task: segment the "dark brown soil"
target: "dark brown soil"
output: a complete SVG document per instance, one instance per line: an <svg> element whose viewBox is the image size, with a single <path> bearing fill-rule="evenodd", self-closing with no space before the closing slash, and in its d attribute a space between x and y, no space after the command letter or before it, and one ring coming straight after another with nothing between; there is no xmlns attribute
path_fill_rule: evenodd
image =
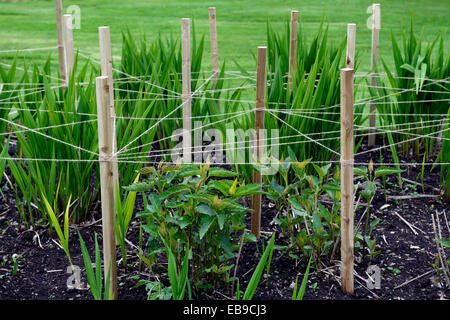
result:
<svg viewBox="0 0 450 320"><path fill-rule="evenodd" d="M340 289L338 252L334 261L323 260L322 270L312 269L308 281L305 299L328 300L369 299L434 300L450 298L450 289L446 288L443 276L435 267L437 254L431 217L431 213L439 213L444 238L450 238L444 218L449 206L436 197L415 197L416 194L438 195L439 173L437 168L425 174L424 188L412 183L404 182L403 190L398 189L396 176L387 177L386 200L384 190L379 189L372 204L371 218L380 218L381 222L373 232L380 253L371 261L360 252L356 252L355 271L355 290L353 295L344 295ZM72 225L70 229L70 250L73 264L81 268L81 288L69 289L67 284L71 274L65 253L58 247L56 234L50 237L47 229L25 230L15 205L15 195L4 179L0 196L0 300L34 299L45 300L79 300L92 299L86 280L77 231L83 236L92 258L94 253L94 234L98 233L101 247L101 225L99 213L94 213L91 221L83 225ZM305 262L291 258L281 250L274 250L269 278L263 278L253 299L265 299L278 300L291 298L295 279L299 275L300 282L305 271ZM272 203L265 199L263 203L262 236L258 243L244 243L236 273L243 291L263 251L262 242L267 242L268 234L278 229L272 220L277 213ZM141 266L143 271L139 271L140 264L133 248L129 246L129 267L126 273L119 267L119 299L146 300L147 296L144 286L133 288L139 279L149 279L148 270ZM379 266L381 273L381 289L368 289L366 282L368 264ZM212 291L193 298L227 300L231 292L227 291ZM414 181L419 181L421 165L410 167L401 176ZM133 243L137 244L138 230L137 222L132 222L127 238ZM17 273L13 274L14 264L12 258L13 254L19 255ZM281 233L277 232L276 245L286 245L286 239L281 238ZM370 154L355 161L366 162L370 159ZM389 153L384 153L384 162L391 161ZM356 211L355 222L359 220L362 210ZM410 196L406 199L394 200L394 196ZM378 162L379 154L375 153L373 161ZM412 225L416 233L403 221L405 220ZM120 259L120 247L116 252ZM365 200L361 199L360 204L364 205ZM450 252L445 251L449 258Z"/></svg>

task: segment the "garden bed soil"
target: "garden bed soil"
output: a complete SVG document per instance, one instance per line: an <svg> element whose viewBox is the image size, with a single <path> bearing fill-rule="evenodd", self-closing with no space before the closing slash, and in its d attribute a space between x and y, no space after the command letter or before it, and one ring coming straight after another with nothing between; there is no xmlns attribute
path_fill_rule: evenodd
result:
<svg viewBox="0 0 450 320"><path fill-rule="evenodd" d="M450 289L446 288L443 276L432 266L436 264L437 251L431 217L431 213L439 213L444 238L450 237L444 218L449 206L436 197L417 197L416 194L436 195L440 172L436 169L424 176L424 189L413 183L404 182L403 192L396 185L396 176L388 176L387 181L387 202L383 190L378 191L373 201L371 212L371 219L380 218L381 222L373 232L380 253L371 261L360 252L355 253L355 293L347 296L340 289L338 252L334 261L324 260L321 270L311 269L304 299L326 300L377 299L437 300L450 298ZM78 236L80 232L92 257L94 253L94 233L98 234L101 248L101 227L100 212L94 212L88 223L70 226L70 251L73 263L81 269L81 285L77 288L67 288L73 281L66 255L58 245L56 233L50 236L46 227L37 230L25 229L15 205L15 194L4 181L0 198L0 300L30 299L49 300L78 300L93 299L87 284ZM272 300L291 299L294 282L298 275L300 283L305 271L306 263L290 257L281 250L274 250L269 278L263 277L253 299L268 299ZM263 242L267 243L270 233L276 231L276 244L282 246L288 243L272 220L277 214L274 204L263 198L262 210L261 239L256 243L244 243L236 271L243 290L250 278L263 250ZM144 286L135 287L139 279L150 279L148 272L139 262L133 248L129 247L129 267L126 272L122 268L118 269L119 288L118 293L120 299L145 300L147 296ZM368 264L379 267L381 275L381 289L368 289L366 281ZM209 299L226 300L232 298L229 291L210 290L192 298L204 300ZM418 182L421 166L408 166L402 177ZM137 243L139 227L137 221L132 221L127 238L133 243ZM14 253L19 256L17 272L13 274L14 264L11 257ZM366 163L372 155L366 154L364 158L354 160ZM355 223L359 220L362 210L356 212ZM394 200L394 196L404 196L406 199ZM387 152L383 161L391 161ZM374 153L374 159L379 159L379 153ZM405 221L413 225L414 233ZM117 246L117 256L120 257L120 248Z"/></svg>

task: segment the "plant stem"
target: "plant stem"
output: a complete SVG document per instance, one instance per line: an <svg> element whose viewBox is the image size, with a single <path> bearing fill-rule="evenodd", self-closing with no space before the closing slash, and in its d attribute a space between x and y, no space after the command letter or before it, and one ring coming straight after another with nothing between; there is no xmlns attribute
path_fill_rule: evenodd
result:
<svg viewBox="0 0 450 320"><path fill-rule="evenodd" d="M369 224L370 208L372 199L371 197L368 201L367 207L366 218L365 224L364 235L365 237L367 234L368 224Z"/></svg>

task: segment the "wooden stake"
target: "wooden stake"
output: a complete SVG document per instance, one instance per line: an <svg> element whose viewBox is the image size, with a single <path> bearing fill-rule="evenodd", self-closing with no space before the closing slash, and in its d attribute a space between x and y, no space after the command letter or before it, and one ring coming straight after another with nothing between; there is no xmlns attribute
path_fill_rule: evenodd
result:
<svg viewBox="0 0 450 320"><path fill-rule="evenodd" d="M64 31L64 47L65 51L66 73L66 84L68 85L73 72L74 64L74 51L73 36L72 15L63 15ZM78 108L77 93L76 94L76 90L74 93L75 109L76 111Z"/></svg>
<svg viewBox="0 0 450 320"><path fill-rule="evenodd" d="M289 91L291 91L292 87L292 74L295 73L296 67L296 55L298 42L298 11L293 10L291 13L290 36L290 42L289 65L289 72L288 76L289 82Z"/></svg>
<svg viewBox="0 0 450 320"><path fill-rule="evenodd" d="M267 47L258 47L257 65L256 96L255 126L256 142L256 158L261 160L263 148L261 140L261 134L264 130L264 117L266 82L266 69ZM261 207L261 194L252 195L252 206L251 229L252 232L258 239L260 235ZM258 184L262 183L262 176L260 172L254 169L253 174L253 183Z"/></svg>
<svg viewBox="0 0 450 320"><path fill-rule="evenodd" d="M349 68L354 69L355 57L355 50L356 30L356 24L348 24L347 27L347 40L346 61L346 67Z"/></svg>
<svg viewBox="0 0 450 320"><path fill-rule="evenodd" d="M64 15L63 17L64 29L64 46L65 50L66 72L66 78L68 82L69 80L73 70L74 60L74 54L73 35L72 20L72 16L70 15Z"/></svg>
<svg viewBox="0 0 450 320"><path fill-rule="evenodd" d="M183 112L183 163L190 163L192 160L192 136L191 132L192 128L191 107L191 54L190 41L191 43L190 34L190 18L183 18L182 21L182 90Z"/></svg>
<svg viewBox="0 0 450 320"><path fill-rule="evenodd" d="M110 273L110 295L112 299L117 299L117 273L116 256L114 210L114 190L113 167L111 162L113 129L112 120L110 112L108 78L107 76L96 77L97 110L98 114L98 133L99 147L101 199L102 213L103 245L104 267L104 279L106 284L108 270Z"/></svg>
<svg viewBox="0 0 450 320"><path fill-rule="evenodd" d="M354 196L353 191L353 166L354 156L353 152L354 148L353 125L353 105L354 101L353 90L353 69L349 68L341 69L341 128L341 286L344 293L349 294L353 293L354 288L353 281L354 248L353 203Z"/></svg>
<svg viewBox="0 0 450 320"><path fill-rule="evenodd" d="M99 28L100 59L101 61L101 74L108 77L109 99L110 114L113 119L112 144L112 148L114 155L117 151L117 141L115 123L115 118L114 91L113 81L112 64L111 44L110 37L110 27L104 26ZM114 157L113 168L114 180L114 184L120 186L119 183L118 166L117 157ZM115 197L115 191L114 194Z"/></svg>
<svg viewBox="0 0 450 320"><path fill-rule="evenodd" d="M209 10L210 35L211 46L212 64L212 70L215 75L214 80L214 88L220 71L219 67L218 54L217 32L216 21L216 16L215 7L210 7Z"/></svg>
<svg viewBox="0 0 450 320"><path fill-rule="evenodd" d="M371 79L371 85L376 91L376 78L374 72L376 67L378 63L379 35L380 25L380 4L373 4L372 9L373 22L372 29L372 44L371 67L372 72ZM376 133L375 134L376 120L376 116L375 114L376 110L376 106L372 101L370 104L370 109L369 130L368 145L371 146L375 145Z"/></svg>
<svg viewBox="0 0 450 320"><path fill-rule="evenodd" d="M67 86L66 79L66 73L65 54L63 38L62 14L62 0L55 0L56 21L57 31L58 44L59 66L60 75L63 85L63 86Z"/></svg>

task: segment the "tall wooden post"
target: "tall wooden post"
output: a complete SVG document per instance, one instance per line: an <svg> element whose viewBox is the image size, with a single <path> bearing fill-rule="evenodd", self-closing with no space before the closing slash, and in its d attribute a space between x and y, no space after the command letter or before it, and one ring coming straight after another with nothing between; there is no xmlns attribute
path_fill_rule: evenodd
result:
<svg viewBox="0 0 450 320"><path fill-rule="evenodd" d="M117 142L115 122L115 118L114 89L113 83L112 62L111 46L110 35L110 28L106 26L99 27L100 60L101 62L101 75L109 77L108 78L109 104L110 109L110 113L113 120L112 136L112 146L113 154L117 153ZM119 182L118 167L117 157L114 157L114 161L112 165L113 166L114 184L115 185L119 186ZM115 191L114 194L115 197Z"/></svg>
<svg viewBox="0 0 450 320"><path fill-rule="evenodd" d="M68 81L73 71L74 59L74 52L73 37L72 16L67 14L63 16L64 30L64 46L65 50L66 72L66 77Z"/></svg>
<svg viewBox="0 0 450 320"><path fill-rule="evenodd" d="M210 7L209 10L210 35L211 46L212 66L212 70L215 75L214 78L214 88L215 86L219 73L218 48L217 35L216 18L216 14L215 7Z"/></svg>
<svg viewBox="0 0 450 320"><path fill-rule="evenodd" d="M298 41L298 11L293 10L291 13L290 36L290 41L289 64L289 69L288 73L289 85L289 91L293 90L292 89L292 74L295 73L296 67L296 57Z"/></svg>
<svg viewBox="0 0 450 320"><path fill-rule="evenodd" d="M106 283L108 271L110 274L110 295L112 299L117 299L117 271L116 258L114 201L114 182L112 161L112 120L110 110L109 97L108 76L101 76L96 78L97 109L98 117L99 160L100 172L101 199L102 213L103 245L104 267L104 278Z"/></svg>
<svg viewBox="0 0 450 320"><path fill-rule="evenodd" d="M261 135L264 131L264 117L266 82L266 69L267 47L258 47L257 61L256 90L256 109L255 114L256 154L256 158L260 160L263 154L263 147L261 139ZM261 194L252 195L252 205L251 228L252 233L259 239L260 233L261 209ZM258 184L262 183L262 177L261 172L254 170L253 173L253 183Z"/></svg>
<svg viewBox="0 0 450 320"><path fill-rule="evenodd" d="M371 80L371 85L375 90L376 84L375 68L378 63L379 35L380 25L380 4L373 4L372 9L373 22L372 27L372 43L371 66L372 73ZM370 104L370 109L369 130L368 145L371 146L375 145L376 133L375 135L376 119L376 106L372 101Z"/></svg>
<svg viewBox="0 0 450 320"><path fill-rule="evenodd" d="M340 95L341 103L341 199L341 286L344 293L349 294L353 293L354 288L353 283L354 251L354 243L353 202L354 198L353 189L354 143L353 130L353 103L354 105L353 83L354 71L350 68L341 69Z"/></svg>
<svg viewBox="0 0 450 320"><path fill-rule="evenodd" d="M188 163L192 162L192 126L191 103L191 49L190 45L191 41L190 36L190 18L183 18L182 23L182 81L183 123L183 162Z"/></svg>
<svg viewBox="0 0 450 320"><path fill-rule="evenodd" d="M347 27L347 38L346 59L346 67L349 68L354 69L355 57L355 50L356 30L356 24L348 24Z"/></svg>
<svg viewBox="0 0 450 320"><path fill-rule="evenodd" d="M60 75L63 85L63 86L67 86L66 79L66 71L65 56L65 52L63 38L62 12L62 0L55 0L56 21L57 31L58 46L59 66Z"/></svg>

